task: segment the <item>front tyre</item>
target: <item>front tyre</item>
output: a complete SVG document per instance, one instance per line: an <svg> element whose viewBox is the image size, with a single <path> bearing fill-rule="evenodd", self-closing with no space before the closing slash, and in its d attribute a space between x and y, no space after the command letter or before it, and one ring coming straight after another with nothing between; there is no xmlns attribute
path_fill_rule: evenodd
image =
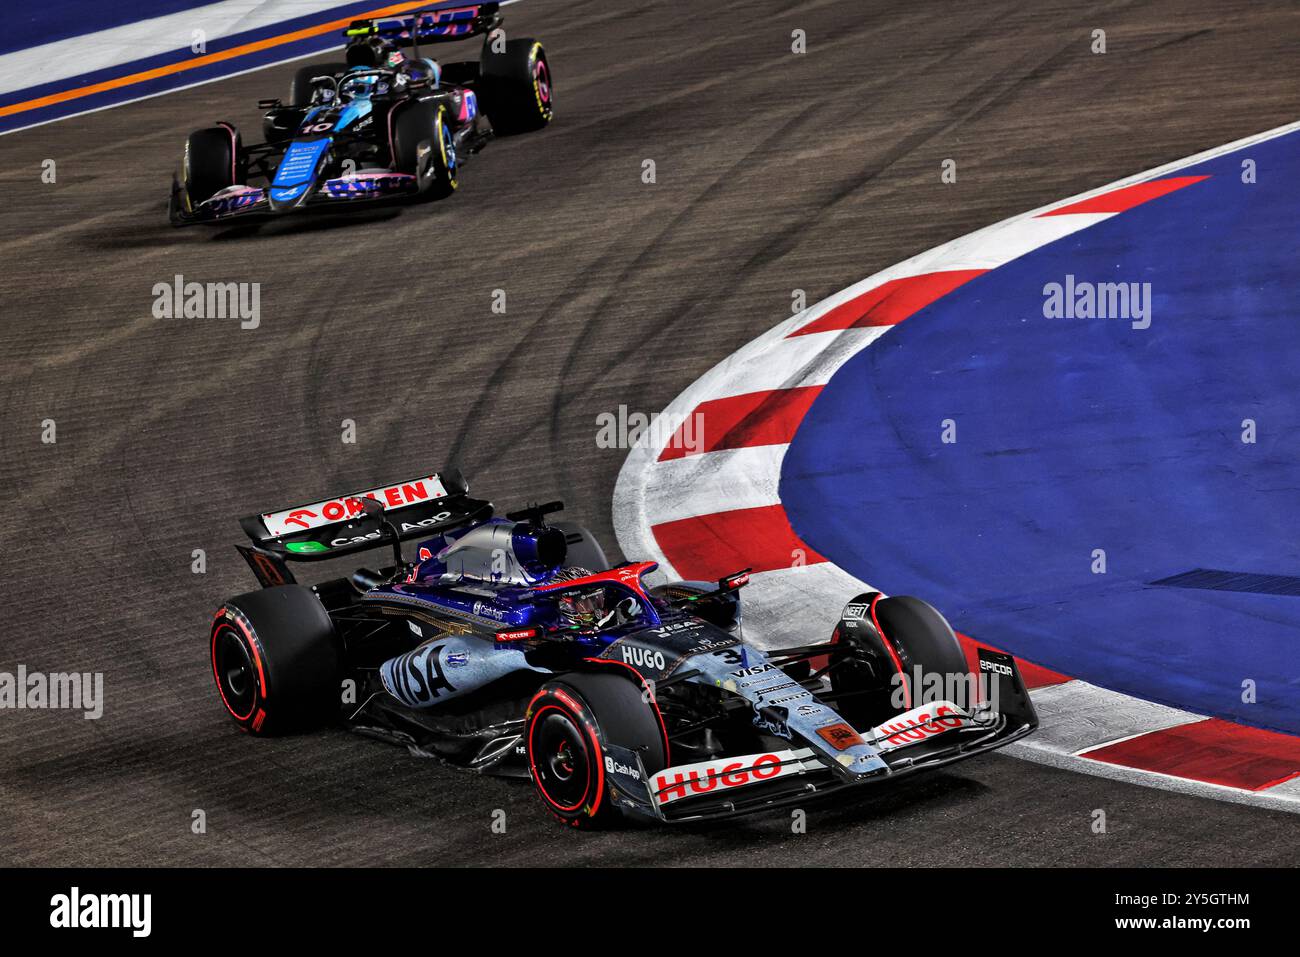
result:
<svg viewBox="0 0 1300 957"><path fill-rule="evenodd" d="M192 205L196 205L208 199L221 190L240 183L246 161L239 132L232 124L222 123L214 127L195 131L188 137L182 162L181 181Z"/></svg>
<svg viewBox="0 0 1300 957"><path fill-rule="evenodd" d="M503 52L493 52L490 41L485 43L480 61L479 90L483 97L483 108L497 134L522 133L540 129L548 125L553 116L553 87L550 69L542 43L532 38L521 38L507 41Z"/></svg>
<svg viewBox="0 0 1300 957"><path fill-rule="evenodd" d="M666 767L668 747L662 722L641 685L619 673L573 673L545 684L532 699L526 714L526 741L530 774L543 804L562 822L575 827L603 827L619 822L623 813L613 804L606 776L606 746L616 745L639 754L646 774L651 776Z"/></svg>
<svg viewBox="0 0 1300 957"><path fill-rule="evenodd" d="M210 657L213 674L223 705L239 727L258 736L315 728L338 714L339 662L332 620L312 591L300 585L286 585L241 595L227 601L214 616L210 638Z"/></svg>
<svg viewBox="0 0 1300 957"><path fill-rule="evenodd" d="M444 105L432 106L428 103L417 102L402 107L393 124L393 160L396 171L416 176L420 193L432 199L441 199L450 196L458 187L459 161L452 133L449 113Z"/></svg>
<svg viewBox="0 0 1300 957"><path fill-rule="evenodd" d="M831 657L830 679L833 689L846 697L836 709L861 731L924 703L934 689L943 689L939 697L946 697L949 691L965 696L968 692L969 666L951 626L937 610L923 600L910 596L885 597L873 592L857 596L849 602L831 641L843 650Z"/></svg>
<svg viewBox="0 0 1300 957"><path fill-rule="evenodd" d="M969 674L968 662L951 626L939 611L922 599L911 596L895 596L879 600L876 605L876 618L884 634L892 643L902 666L908 691L907 702L912 708L926 703L927 689L943 689L939 697L949 697L949 691L959 695L966 693Z"/></svg>

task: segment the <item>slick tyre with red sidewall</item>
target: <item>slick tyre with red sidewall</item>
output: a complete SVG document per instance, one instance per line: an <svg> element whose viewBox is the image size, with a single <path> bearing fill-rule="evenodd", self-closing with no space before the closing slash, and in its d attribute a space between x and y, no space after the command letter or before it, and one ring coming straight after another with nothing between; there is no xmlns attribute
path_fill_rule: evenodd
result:
<svg viewBox="0 0 1300 957"><path fill-rule="evenodd" d="M920 598L905 595L880 599L875 605L875 619L886 639L891 642L903 669L908 688L908 705L913 708L922 704L927 689L936 686L946 689L954 686L954 682L966 682L969 676L968 662L951 626L939 611ZM919 674L921 681L920 686L915 682Z"/></svg>
<svg viewBox="0 0 1300 957"><path fill-rule="evenodd" d="M860 595L849 602L832 638L833 645L844 646L847 651L831 669L831 685L837 691L851 693L837 709L860 731L923 703L925 689L938 677L946 689L954 679L964 681L969 673L967 660L949 623L933 606L913 596L886 597L873 592Z"/></svg>
<svg viewBox="0 0 1300 957"><path fill-rule="evenodd" d="M573 827L603 827L619 823L624 815L612 802L605 769L606 747L612 744L639 753L647 777L664 769L667 761L667 743L662 723L642 684L623 674L578 672L545 684L534 696L526 713L526 739L530 775L542 801L556 818Z"/></svg>
<svg viewBox="0 0 1300 957"><path fill-rule="evenodd" d="M306 730L319 726L338 715L340 665L333 625L324 608L311 590L299 585L285 585L241 595L227 601L214 616L210 640L211 668L222 701L236 725L255 735L269 735Z"/></svg>

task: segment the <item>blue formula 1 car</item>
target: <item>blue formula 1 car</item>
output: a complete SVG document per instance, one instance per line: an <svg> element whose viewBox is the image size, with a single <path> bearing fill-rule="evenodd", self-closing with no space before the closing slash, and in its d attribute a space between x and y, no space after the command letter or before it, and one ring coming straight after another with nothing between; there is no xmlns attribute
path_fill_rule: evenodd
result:
<svg viewBox="0 0 1300 957"><path fill-rule="evenodd" d="M234 218L267 217L312 207L339 206L365 201L447 197L457 189L462 163L497 134L526 132L547 126L552 117L553 90L550 69L542 43L531 38L504 39L497 2L467 6L442 3L408 17L353 22L348 31L345 61L302 67L293 78L288 101L263 100L263 144L245 145L235 125L223 121L189 135L179 174L174 177L168 216L174 225L226 222ZM441 64L421 54L420 45L477 37L485 37L478 61Z"/></svg>
<svg viewBox="0 0 1300 957"><path fill-rule="evenodd" d="M485 773L530 778L544 805L563 822L580 827L620 820L678 821L725 816L882 782L986 752L1029 733L1038 722L1012 657L979 648L977 682L951 629L939 613L917 598L862 594L847 603L830 641L764 651L744 640L739 592L749 575L743 571L714 582L646 583L654 561L610 565L594 536L577 524L546 520L561 504L552 502L498 518L454 470L307 505L250 516L241 522L253 544L238 546L264 588L226 600L213 618L210 661L221 700L238 727L258 736L335 724ZM308 586L295 582L289 563L331 559L374 548L391 550L391 563ZM403 555L402 541L418 539L414 561Z"/></svg>

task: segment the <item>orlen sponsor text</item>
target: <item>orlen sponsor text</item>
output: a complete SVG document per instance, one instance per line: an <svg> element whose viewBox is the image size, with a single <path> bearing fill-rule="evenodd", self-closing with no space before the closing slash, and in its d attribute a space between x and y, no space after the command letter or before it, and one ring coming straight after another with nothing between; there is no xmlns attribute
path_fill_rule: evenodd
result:
<svg viewBox="0 0 1300 957"><path fill-rule="evenodd" d="M435 476L424 479L381 488L360 494L277 512L264 514L263 519L272 534L282 534L351 519L361 514L363 499L377 500L387 508L394 508L443 497L446 493L440 481Z"/></svg>

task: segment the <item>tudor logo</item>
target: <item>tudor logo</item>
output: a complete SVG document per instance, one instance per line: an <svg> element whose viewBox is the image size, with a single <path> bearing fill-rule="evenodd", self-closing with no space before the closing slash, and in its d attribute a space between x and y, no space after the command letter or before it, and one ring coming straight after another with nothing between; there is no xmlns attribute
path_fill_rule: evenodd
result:
<svg viewBox="0 0 1300 957"><path fill-rule="evenodd" d="M666 658L661 652L650 649L627 645L623 645L622 650L623 661L637 667L653 668L662 671L666 666Z"/></svg>

